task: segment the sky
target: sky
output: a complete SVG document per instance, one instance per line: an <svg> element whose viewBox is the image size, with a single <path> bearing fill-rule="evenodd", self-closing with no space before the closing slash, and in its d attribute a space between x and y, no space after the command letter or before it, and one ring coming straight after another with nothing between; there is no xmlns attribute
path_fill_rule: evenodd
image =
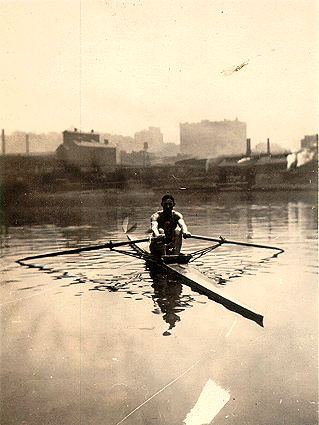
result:
<svg viewBox="0 0 319 425"><path fill-rule="evenodd" d="M245 1L175 0L0 0L2 23L0 28L1 94L0 124L7 134L17 131L41 133L77 128L83 131L94 131L134 137L134 133L152 126L160 127L166 142L179 143L179 124L189 122L235 120L247 122L247 136L254 145L267 140L293 150L300 146L300 141L304 136L318 133L318 1L254 0Z"/></svg>

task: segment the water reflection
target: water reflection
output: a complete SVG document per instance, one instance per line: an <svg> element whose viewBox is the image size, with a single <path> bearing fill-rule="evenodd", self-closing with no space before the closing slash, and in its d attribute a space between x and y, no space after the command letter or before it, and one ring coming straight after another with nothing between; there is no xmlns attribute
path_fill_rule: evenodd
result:
<svg viewBox="0 0 319 425"><path fill-rule="evenodd" d="M65 279L65 282L61 284L61 288L65 288L81 284L82 291L73 295L82 297L86 283L88 291L107 292L116 292L124 294L124 298L129 298L133 300L138 301L148 298L153 300L154 306L152 313L162 315L164 321L169 325L168 330L162 335L167 336L171 334L170 332L181 319L179 314L197 302L190 294L182 294L183 286L181 281L153 267L145 266L141 272L124 272L119 275L113 274L112 270L108 270L107 274L99 277L90 277L88 271L90 270L85 270L78 276L73 276L67 271L63 271L47 265L39 265L27 263L19 263L24 266L54 275L53 280ZM36 286L26 286L19 289L21 291L34 290ZM144 261L140 261L141 265Z"/></svg>
<svg viewBox="0 0 319 425"><path fill-rule="evenodd" d="M151 313L162 315L163 319L169 326L168 330L162 334L165 336L171 335L170 330L174 328L176 323L180 321L180 313L197 301L189 295L183 295L182 290L183 286L181 282L164 273L159 271L152 267L146 266L145 273L135 273L130 276L125 278L118 276L105 282L101 282L88 290L102 292L106 291L111 292L118 292L127 294L124 298L130 298L139 301L143 299L143 297L150 298L154 301L154 308Z"/></svg>
<svg viewBox="0 0 319 425"><path fill-rule="evenodd" d="M163 319L169 326L168 330L163 333L164 336L169 336L171 331L175 326L177 322L181 321L179 314L187 308L192 306L192 302L196 301L190 295L182 295L182 289L183 287L180 281L160 271L151 265L147 265L147 268L153 281L152 287L154 291L151 298L155 301L155 306L153 313L157 314L162 313ZM155 308L157 304L158 308Z"/></svg>

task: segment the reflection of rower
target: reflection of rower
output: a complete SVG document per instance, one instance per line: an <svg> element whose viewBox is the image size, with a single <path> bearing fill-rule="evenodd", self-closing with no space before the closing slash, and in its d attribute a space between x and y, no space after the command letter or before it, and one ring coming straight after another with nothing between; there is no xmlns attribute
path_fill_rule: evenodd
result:
<svg viewBox="0 0 319 425"><path fill-rule="evenodd" d="M151 277L153 281L152 288L154 289L154 293L152 296L153 299L159 307L161 312L163 313L163 320L169 324L169 328L163 335L166 336L170 335L169 330L175 327L176 322L181 320L178 314L185 309L182 307L181 303L182 283L176 280L171 278L162 272L157 272L156 268L150 267L149 269ZM153 312L156 313L156 310Z"/></svg>
<svg viewBox="0 0 319 425"><path fill-rule="evenodd" d="M151 253L155 255L177 255L180 253L182 242L182 236L186 238L191 236L184 221L182 214L174 210L175 203L174 198L170 195L164 195L161 203L163 210L157 212L151 216L151 228L153 235L150 247ZM164 243L163 239L168 239L171 241L167 244Z"/></svg>

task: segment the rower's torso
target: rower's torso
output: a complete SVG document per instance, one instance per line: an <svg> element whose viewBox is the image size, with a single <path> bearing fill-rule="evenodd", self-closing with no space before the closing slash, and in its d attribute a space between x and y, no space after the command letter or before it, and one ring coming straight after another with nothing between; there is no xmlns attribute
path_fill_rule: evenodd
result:
<svg viewBox="0 0 319 425"><path fill-rule="evenodd" d="M159 230L160 228L164 229L166 235L171 232L175 230L178 225L179 220L183 218L182 214L174 210L173 210L170 215L165 214L163 211L159 211L152 215L152 221L157 221Z"/></svg>

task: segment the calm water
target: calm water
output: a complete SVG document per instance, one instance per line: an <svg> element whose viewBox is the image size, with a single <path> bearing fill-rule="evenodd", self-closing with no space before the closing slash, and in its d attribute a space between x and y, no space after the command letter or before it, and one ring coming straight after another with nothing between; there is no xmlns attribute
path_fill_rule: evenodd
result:
<svg viewBox="0 0 319 425"><path fill-rule="evenodd" d="M201 425L207 423L222 425L264 424L317 425L318 380L317 376L318 342L317 208L315 194L253 194L249 198L241 194L205 195L176 194L176 209L183 213L191 233L279 247L286 251L272 259L273 250L224 245L193 263L196 268L219 284L239 300L264 316L264 328L164 275L151 278L142 260L115 252L102 250L29 261L25 267L14 262L25 256L125 239L122 228L124 218L129 216L129 226L137 225L132 237L147 238L150 214L160 208L160 194L132 192L127 193L83 192L79 194L53 195L14 212L17 225L7 228L2 237L1 270L1 375L2 399L1 424L86 424L128 424ZM183 242L183 252L191 252L209 244L191 239Z"/></svg>

